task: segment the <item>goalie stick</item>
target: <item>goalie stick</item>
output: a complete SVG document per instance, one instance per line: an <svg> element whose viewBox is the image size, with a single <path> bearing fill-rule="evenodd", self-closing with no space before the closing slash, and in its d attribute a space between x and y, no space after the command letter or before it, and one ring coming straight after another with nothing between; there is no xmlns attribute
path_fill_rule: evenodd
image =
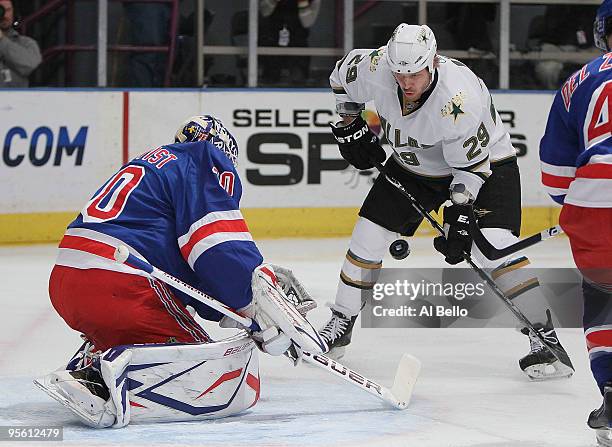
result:
<svg viewBox="0 0 612 447"><path fill-rule="evenodd" d="M302 351L302 358L305 362L322 369L365 391L392 406L401 410L408 407L421 365L417 358L408 354L403 354L396 371L393 385L390 389L341 364L323 355ZM128 247L118 246L114 255L116 261L144 271L150 276L159 280L181 291L232 319L251 330L256 331L260 329L255 321L241 315L234 310L210 296L175 277L153 266L147 262L129 253Z"/></svg>
<svg viewBox="0 0 612 447"><path fill-rule="evenodd" d="M470 232L477 247L486 258L490 260L497 260L529 247L544 240L551 238L563 233L563 231L559 225L549 228L519 241L506 247L499 249L492 245L484 235L477 224L473 209L470 209L469 223L470 227Z"/></svg>
<svg viewBox="0 0 612 447"><path fill-rule="evenodd" d="M528 320L520 310L504 293L487 273L472 260L470 253L464 251L463 256L465 260L501 301L520 323L524 325L532 334L540 340L547 350L551 352L557 360L574 370L573 364L566 352L554 345L550 344L542 334L534 328L532 323ZM405 188L399 181L386 173L383 164L370 160L385 179L395 187L408 199L415 210L425 219L443 236L445 236L444 229L431 215ZM474 219L471 215L469 219Z"/></svg>

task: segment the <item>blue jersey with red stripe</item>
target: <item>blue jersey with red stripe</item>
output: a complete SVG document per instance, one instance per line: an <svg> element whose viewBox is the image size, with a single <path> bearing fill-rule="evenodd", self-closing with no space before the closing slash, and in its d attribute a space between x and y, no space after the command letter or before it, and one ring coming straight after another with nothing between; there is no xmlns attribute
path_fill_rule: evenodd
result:
<svg viewBox="0 0 612 447"><path fill-rule="evenodd" d="M251 236L239 209L239 203L242 191L241 183L234 166L227 156L208 141L166 145L147 152L125 165L98 190L69 227L59 249L76 250L99 258L83 258L84 265L74 265L78 268L116 268L111 264L100 264L100 258L112 258L112 247L118 240L157 267L207 293L234 308L240 309L252 301L251 283L252 271L264 261ZM187 305L192 305L202 317L215 320L221 318L219 314L176 290L176 294ZM75 264L65 252L63 265Z"/></svg>
<svg viewBox="0 0 612 447"><path fill-rule="evenodd" d="M540 144L540 154L542 174L542 182L546 190L556 202L585 207L605 208L612 207L612 70L612 53L608 53L590 62L577 72L570 76L556 95L549 114L546 130Z"/></svg>

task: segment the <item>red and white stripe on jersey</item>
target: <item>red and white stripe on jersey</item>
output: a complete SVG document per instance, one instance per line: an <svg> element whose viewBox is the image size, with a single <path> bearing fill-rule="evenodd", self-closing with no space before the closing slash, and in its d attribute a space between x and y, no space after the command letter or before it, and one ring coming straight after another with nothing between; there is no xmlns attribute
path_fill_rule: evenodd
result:
<svg viewBox="0 0 612 447"><path fill-rule="evenodd" d="M586 329L585 333L587 344L587 348L590 356L600 352L612 352L612 325L604 325L600 326L596 326Z"/></svg>
<svg viewBox="0 0 612 447"><path fill-rule="evenodd" d="M79 269L90 269L95 268L139 275L140 276L147 276L146 272L136 269L125 264L116 262L114 258L115 249L120 245L128 246L130 253L142 259L144 259L136 250L118 239L103 233L88 229L80 228L68 229L60 242L56 264Z"/></svg>
<svg viewBox="0 0 612 447"><path fill-rule="evenodd" d="M157 280L149 278L149 283L151 287L155 292L163 306L167 310L168 314L172 316L180 327L188 333L198 342L211 342L212 340L208 334L204 331L191 315L185 312L182 307L178 305L176 299L167 286Z"/></svg>
<svg viewBox="0 0 612 447"><path fill-rule="evenodd" d="M575 178L576 168L571 166L558 166L542 162L541 163L541 181L547 193L553 196L558 196L567 194L569 186Z"/></svg>
<svg viewBox="0 0 612 447"><path fill-rule="evenodd" d="M607 208L612 207L612 154L598 154L592 156L587 164L582 166L576 170L576 178L569 188L565 202L566 203L578 206L598 208Z"/></svg>
<svg viewBox="0 0 612 447"><path fill-rule="evenodd" d="M205 251L221 243L231 241L253 241L252 237L240 211L238 210L231 210L227 211L217 211L206 214L205 216L192 224L187 233L178 238L178 243L183 257L193 269L196 261Z"/></svg>

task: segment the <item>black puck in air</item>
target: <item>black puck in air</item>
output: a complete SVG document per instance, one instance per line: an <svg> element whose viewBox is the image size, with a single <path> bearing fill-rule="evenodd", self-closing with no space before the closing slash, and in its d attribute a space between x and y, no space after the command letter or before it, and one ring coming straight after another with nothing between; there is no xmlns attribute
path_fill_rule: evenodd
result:
<svg viewBox="0 0 612 447"><path fill-rule="evenodd" d="M406 258L410 254L410 250L409 245L407 241L403 239L398 239L391 243L389 247L389 251L392 257L397 260L401 260Z"/></svg>

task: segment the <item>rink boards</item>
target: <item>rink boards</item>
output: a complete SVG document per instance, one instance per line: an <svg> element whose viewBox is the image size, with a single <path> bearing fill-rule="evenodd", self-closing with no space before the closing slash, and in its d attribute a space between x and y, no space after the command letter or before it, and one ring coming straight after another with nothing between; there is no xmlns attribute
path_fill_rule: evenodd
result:
<svg viewBox="0 0 612 447"><path fill-rule="evenodd" d="M372 172L359 172L351 168L341 159L328 126L336 118L333 96L327 90L181 90L131 91L94 89L74 91L40 90L4 91L0 105L0 137L3 142L3 154L0 166L3 187L0 191L0 243L58 241L66 226L98 187L126 161L144 152L170 142L179 124L187 117L198 114L213 114L221 119L237 139L240 149L238 169L243 183L242 209L254 237L316 237L349 235L356 217L356 213L375 176ZM543 190L540 181L538 148L553 95L549 93L500 92L493 95L494 102L518 152L522 178L523 232L529 234L557 223L558 210ZM372 104L366 114L369 126L376 132L381 127ZM428 234L428 228L422 225L421 234Z"/></svg>

